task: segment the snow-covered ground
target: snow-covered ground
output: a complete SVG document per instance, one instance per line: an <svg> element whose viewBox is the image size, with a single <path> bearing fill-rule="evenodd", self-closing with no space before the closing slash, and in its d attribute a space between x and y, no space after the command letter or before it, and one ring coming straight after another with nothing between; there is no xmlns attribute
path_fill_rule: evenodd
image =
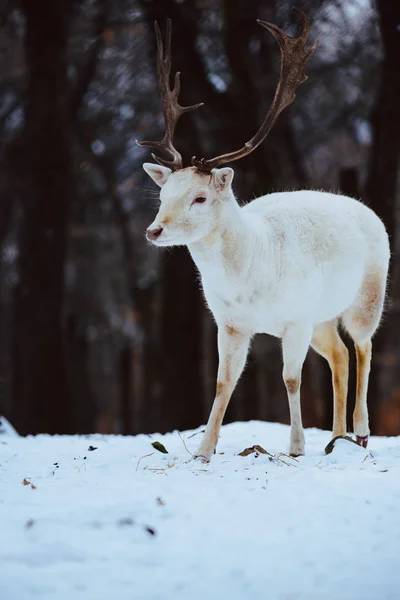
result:
<svg viewBox="0 0 400 600"><path fill-rule="evenodd" d="M195 451L200 433L182 433L187 449L177 432L162 435L127 437L112 436L20 438L6 435L0 437L0 600L251 600L399 600L400 592L400 438L371 438L369 452L342 439L329 456L322 453L330 433L316 430L306 430L307 456L296 461L278 453L287 449L290 429L284 425L252 422L223 426L217 453L209 466L194 462L189 453ZM277 458L265 454L238 456L239 451L258 443ZM169 453L163 455L150 445L156 440L164 444Z"/></svg>

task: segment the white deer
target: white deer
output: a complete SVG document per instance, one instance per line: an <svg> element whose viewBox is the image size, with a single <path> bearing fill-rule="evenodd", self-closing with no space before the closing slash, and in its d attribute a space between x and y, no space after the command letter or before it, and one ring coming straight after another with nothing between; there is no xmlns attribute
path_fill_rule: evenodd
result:
<svg viewBox="0 0 400 600"><path fill-rule="evenodd" d="M258 133L239 150L210 160L192 158L192 167L182 168L182 159L172 143L176 122L180 115L199 106L182 107L178 104L179 72L172 90L169 83L170 69L171 24L167 29L167 50L165 55L157 23L158 70L167 131L162 141L139 143L167 151L173 160L167 161L152 155L159 165L144 163L143 168L161 188L159 212L147 231L147 239L157 246L186 245L200 273L204 295L217 323L219 362L215 399L204 436L196 455L201 461L209 461L215 450L222 421L232 393L244 367L251 339L256 333L267 333L282 339L283 377L289 401L291 425L290 452L293 456L304 455L305 445L300 404L300 389L302 366L310 345L327 360L331 369L334 394L333 437L346 435L346 409L348 378L348 352L338 332L340 322L354 340L357 359L357 386L353 424L357 442L366 448L369 434L367 391L371 357L371 339L379 324L383 308L390 252L387 233L383 224L374 212L357 200L337 194L309 191L274 193L261 197L242 207L238 204L231 187L234 174L232 168L217 168L249 153L263 141L279 113L293 100L296 87L305 80L305 63L316 47L304 50L312 21L297 9L303 28L298 37L289 37L274 24L258 21L278 39L281 50L281 72L278 87L271 107Z"/></svg>

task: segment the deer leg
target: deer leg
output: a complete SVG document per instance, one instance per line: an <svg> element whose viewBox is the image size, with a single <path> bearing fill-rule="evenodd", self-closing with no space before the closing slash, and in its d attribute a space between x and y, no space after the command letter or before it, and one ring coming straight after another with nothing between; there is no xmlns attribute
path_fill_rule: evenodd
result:
<svg viewBox="0 0 400 600"><path fill-rule="evenodd" d="M283 377L287 392L289 402L291 426L290 443L290 454L294 456L304 455L304 433L302 424L300 398L301 373L303 364L310 344L312 332L312 327L307 327L294 325L290 325L286 329L282 337L283 365Z"/></svg>
<svg viewBox="0 0 400 600"><path fill-rule="evenodd" d="M357 363L357 373L356 400L355 409L353 415L353 428L356 435L357 443L366 448L367 446L369 434L369 424L367 402L367 395L372 349L372 342L369 340L361 344L355 344Z"/></svg>
<svg viewBox="0 0 400 600"><path fill-rule="evenodd" d="M218 328L218 341L219 363L216 390L216 394L213 405L204 435L200 446L195 457L205 461L209 461L216 448L220 429L225 412L237 382L244 368L250 341L250 336L241 332L230 326L223 326Z"/></svg>
<svg viewBox="0 0 400 600"><path fill-rule="evenodd" d="M346 347L341 339L337 330L337 319L317 326L314 330L311 344L316 351L328 361L332 374L332 379L334 398L333 437L346 435L346 411L348 384L348 352Z"/></svg>
<svg viewBox="0 0 400 600"><path fill-rule="evenodd" d="M378 270L369 268L359 294L354 303L342 316L342 322L353 339L355 346L357 362L357 373L356 402L353 417L353 425L357 443L364 447L367 447L369 432L369 427L367 403L367 393L371 359L372 347L371 339L379 324L382 313L385 294L386 278L386 269Z"/></svg>

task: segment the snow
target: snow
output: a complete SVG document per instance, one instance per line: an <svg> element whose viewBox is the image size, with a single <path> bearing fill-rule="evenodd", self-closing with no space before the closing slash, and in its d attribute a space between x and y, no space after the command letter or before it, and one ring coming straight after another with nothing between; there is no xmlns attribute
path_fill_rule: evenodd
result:
<svg viewBox="0 0 400 600"><path fill-rule="evenodd" d="M14 436L18 436L18 434L14 427L12 426L8 420L3 417L0 417L0 435Z"/></svg>
<svg viewBox="0 0 400 600"><path fill-rule="evenodd" d="M42 436L24 438L4 435L0 436L0 600L78 600L249 600L397 600L400 596L400 438L371 437L369 451L339 439L332 453L325 456L323 450L330 437L329 432L306 429L307 455L296 460L278 454L286 449L290 433L287 426L260 422L233 423L222 428L218 450L209 466L194 462L189 453L195 451L201 431L149 436ZM238 456L240 451L258 443L275 457L266 454ZM161 441L170 453L164 455L150 446L153 441Z"/></svg>

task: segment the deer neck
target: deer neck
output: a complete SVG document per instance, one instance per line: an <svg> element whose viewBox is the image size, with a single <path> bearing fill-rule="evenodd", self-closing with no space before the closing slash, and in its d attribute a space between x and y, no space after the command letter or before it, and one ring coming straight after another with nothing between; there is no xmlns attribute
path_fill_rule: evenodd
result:
<svg viewBox="0 0 400 600"><path fill-rule="evenodd" d="M194 243L188 245L189 252L201 273L210 265L214 268L219 267L226 271L237 271L246 246L245 241L247 231L246 224L243 219L240 208L232 192L221 204L214 228L209 235Z"/></svg>

